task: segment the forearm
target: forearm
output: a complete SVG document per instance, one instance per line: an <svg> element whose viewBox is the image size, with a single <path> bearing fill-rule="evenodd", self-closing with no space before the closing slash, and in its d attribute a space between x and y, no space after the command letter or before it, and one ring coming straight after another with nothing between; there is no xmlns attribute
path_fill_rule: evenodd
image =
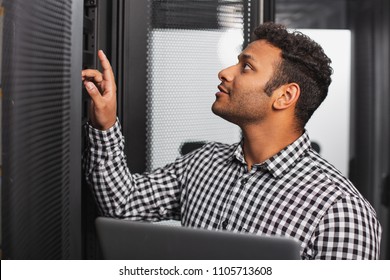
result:
<svg viewBox="0 0 390 280"><path fill-rule="evenodd" d="M124 141L120 131L120 125L118 122L107 131L102 131L95 129L90 126L86 127L88 138L88 147L84 155L84 171L87 182L91 187L97 203L103 215L116 217L126 215L127 201L131 196L133 185L132 176L127 167L126 160L124 153Z"/></svg>
<svg viewBox="0 0 390 280"><path fill-rule="evenodd" d="M84 159L85 175L87 182L91 187L102 215L120 218L155 221L176 218L179 216L179 201L180 191L178 177L178 172L183 169L177 168L178 164L173 163L152 173L138 174L131 174L127 166L126 157L124 153L124 138L122 137L119 121L115 125L106 131L101 131L88 126L87 131L89 143Z"/></svg>

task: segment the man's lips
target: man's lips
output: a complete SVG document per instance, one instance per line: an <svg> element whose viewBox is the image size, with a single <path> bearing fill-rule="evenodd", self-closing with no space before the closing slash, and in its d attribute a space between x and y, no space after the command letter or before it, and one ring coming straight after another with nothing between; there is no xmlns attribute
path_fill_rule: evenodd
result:
<svg viewBox="0 0 390 280"><path fill-rule="evenodd" d="M225 94L229 94L228 90L223 87L222 85L218 85L218 88L220 92Z"/></svg>

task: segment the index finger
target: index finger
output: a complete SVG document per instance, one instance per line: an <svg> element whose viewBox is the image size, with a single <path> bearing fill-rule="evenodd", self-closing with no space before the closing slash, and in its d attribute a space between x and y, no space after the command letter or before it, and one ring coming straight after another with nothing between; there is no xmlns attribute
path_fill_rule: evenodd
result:
<svg viewBox="0 0 390 280"><path fill-rule="evenodd" d="M83 69L81 75L82 73L82 80L86 80L87 79L95 81L97 83L101 83L103 81L102 72L101 74L98 70L92 69Z"/></svg>
<svg viewBox="0 0 390 280"><path fill-rule="evenodd" d="M114 75L109 61L106 56L102 50L99 50L98 52L98 56L102 66L103 78L105 80L113 82L115 81Z"/></svg>

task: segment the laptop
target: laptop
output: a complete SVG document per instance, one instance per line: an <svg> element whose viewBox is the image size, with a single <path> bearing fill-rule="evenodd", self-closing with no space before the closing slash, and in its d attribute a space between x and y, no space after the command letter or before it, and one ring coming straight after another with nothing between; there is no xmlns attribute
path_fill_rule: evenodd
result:
<svg viewBox="0 0 390 280"><path fill-rule="evenodd" d="M219 231L189 228L185 227L154 223L140 222L103 217L99 217L95 220L98 237L100 243L104 259L121 260L151 260L155 259L162 260L226 260L230 259L234 260L296 260L300 259L300 243L292 238L263 236L245 233L236 233L225 231Z"/></svg>

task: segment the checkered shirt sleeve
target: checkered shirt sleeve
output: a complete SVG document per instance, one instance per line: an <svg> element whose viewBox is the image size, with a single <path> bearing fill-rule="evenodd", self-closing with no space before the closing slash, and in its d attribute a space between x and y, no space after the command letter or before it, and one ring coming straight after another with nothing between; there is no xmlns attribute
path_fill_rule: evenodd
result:
<svg viewBox="0 0 390 280"><path fill-rule="evenodd" d="M88 146L84 156L84 170L87 183L93 188L93 192L101 213L104 216L116 217L124 219L156 221L167 219L180 219L180 213L179 201L180 189L177 178L181 169L179 163L168 165L163 168L157 170L151 174L131 174L128 169L124 152L124 138L121 132L121 127L118 120L115 125L108 130L104 131L95 129L87 124L86 127L88 138Z"/></svg>
<svg viewBox="0 0 390 280"><path fill-rule="evenodd" d="M326 214L320 222L314 235L312 241L313 254L316 259L340 260L345 259L379 259L379 254L381 230L380 225L374 217L368 213L367 208L363 205L361 200L353 196L346 196L339 200L329 209Z"/></svg>

